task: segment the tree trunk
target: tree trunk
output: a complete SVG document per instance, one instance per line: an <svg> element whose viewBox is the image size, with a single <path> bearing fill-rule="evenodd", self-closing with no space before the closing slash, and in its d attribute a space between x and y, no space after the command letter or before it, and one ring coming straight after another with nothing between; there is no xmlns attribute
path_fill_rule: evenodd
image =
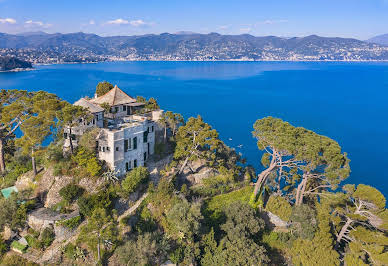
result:
<svg viewBox="0 0 388 266"><path fill-rule="evenodd" d="M38 175L37 174L36 162L35 159L34 154L34 150L32 150L31 158L32 160L32 164L34 176Z"/></svg>
<svg viewBox="0 0 388 266"><path fill-rule="evenodd" d="M179 174L181 174L186 166L188 162L189 157L187 157L181 167L178 173Z"/></svg>
<svg viewBox="0 0 388 266"><path fill-rule="evenodd" d="M101 259L100 252L100 236L98 235L97 252L98 250L98 261L99 263Z"/></svg>
<svg viewBox="0 0 388 266"><path fill-rule="evenodd" d="M300 206L303 202L304 195L306 187L308 177L303 177L303 178L300 184L298 185L297 190L296 196L296 200L295 202L296 206Z"/></svg>
<svg viewBox="0 0 388 266"><path fill-rule="evenodd" d="M1 173L5 174L5 168L4 151L4 139L2 138L0 138L0 169Z"/></svg>
<svg viewBox="0 0 388 266"><path fill-rule="evenodd" d="M254 194L255 198L256 197L260 190L261 191L263 187L266 182L269 175L277 166L275 158L273 156L273 159L271 161L270 166L259 174L258 179L255 185Z"/></svg>
<svg viewBox="0 0 388 266"><path fill-rule="evenodd" d="M340 233L337 236L335 248L338 249L339 245L341 241L344 237L348 231L349 226L352 224L353 220L348 217L347 216L347 220L345 224L341 229Z"/></svg>
<svg viewBox="0 0 388 266"><path fill-rule="evenodd" d="M69 127L69 138L70 148L71 154L73 154L74 148L73 149L72 134L72 129L73 128Z"/></svg>

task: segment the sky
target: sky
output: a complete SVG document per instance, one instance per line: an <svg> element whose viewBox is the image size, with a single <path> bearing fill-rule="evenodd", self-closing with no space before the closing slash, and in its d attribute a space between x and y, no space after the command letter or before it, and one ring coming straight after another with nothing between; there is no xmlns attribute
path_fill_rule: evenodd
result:
<svg viewBox="0 0 388 266"><path fill-rule="evenodd" d="M0 0L0 31L13 34L25 32L40 31L51 33L59 32L63 33L78 32L94 33L102 36L125 35L158 34L166 32L173 33L181 31L189 31L201 33L217 32L223 34L242 34L246 33L258 36L272 35L285 37L304 36L315 34L322 36L352 37L364 40L377 35L388 33L388 0L221 0L102 0Z"/></svg>

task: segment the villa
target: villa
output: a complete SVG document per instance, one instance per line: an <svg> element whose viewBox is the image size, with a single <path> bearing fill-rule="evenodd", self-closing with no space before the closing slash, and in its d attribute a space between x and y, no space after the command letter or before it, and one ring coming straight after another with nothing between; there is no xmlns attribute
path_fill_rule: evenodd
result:
<svg viewBox="0 0 388 266"><path fill-rule="evenodd" d="M104 95L92 99L82 98L73 104L87 108L92 116L92 119L85 120L79 119L78 126L71 128L65 128L64 133L65 142L63 147L65 152L69 150L70 146L70 138L73 146L77 147L79 138L88 130L95 128L100 129L96 139L97 147L97 154L99 159L105 161L111 170L119 171L120 176L138 166L144 166L150 155L154 154L155 138L155 132L158 128L157 122L162 112L161 110L156 110L144 112L145 103L138 102L116 86ZM105 105L110 107L109 113L100 106Z"/></svg>

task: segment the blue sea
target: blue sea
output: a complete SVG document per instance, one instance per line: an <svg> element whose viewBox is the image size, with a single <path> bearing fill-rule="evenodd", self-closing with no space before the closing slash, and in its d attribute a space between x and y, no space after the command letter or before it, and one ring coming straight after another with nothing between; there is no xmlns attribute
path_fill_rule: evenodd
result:
<svg viewBox="0 0 388 266"><path fill-rule="evenodd" d="M301 126L332 138L339 142L345 152L350 156L352 173L347 183L362 183L375 186L388 196L388 167L388 63L338 62L108 62L110 63L37 66L35 71L11 73L0 73L0 88L11 89L44 90L54 93L72 103L83 96L93 96L97 82L104 80L116 84L132 96L141 95L147 97L155 97L164 110L170 110L183 114L185 118L200 115L219 132L221 137L229 146L234 147L253 165L259 170L261 153L257 150L256 142L251 133L253 124L257 119L269 116L279 117L297 126Z"/></svg>

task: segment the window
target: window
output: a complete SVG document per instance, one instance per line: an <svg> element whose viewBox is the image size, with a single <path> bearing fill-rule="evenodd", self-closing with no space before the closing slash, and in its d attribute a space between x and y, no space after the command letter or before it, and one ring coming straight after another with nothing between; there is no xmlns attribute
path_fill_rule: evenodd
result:
<svg viewBox="0 0 388 266"><path fill-rule="evenodd" d="M115 107L115 113L118 113L119 111L119 107Z"/></svg>
<svg viewBox="0 0 388 266"><path fill-rule="evenodd" d="M79 118L79 123L83 122L82 121L82 117L80 120Z"/></svg>
<svg viewBox="0 0 388 266"><path fill-rule="evenodd" d="M66 133L64 133L64 139L67 139L68 134Z"/></svg>
<svg viewBox="0 0 388 266"><path fill-rule="evenodd" d="M71 134L71 138L72 140L76 140L76 138L75 134Z"/></svg>
<svg viewBox="0 0 388 266"><path fill-rule="evenodd" d="M127 106L125 104L123 107L123 111L126 111Z"/></svg>
<svg viewBox="0 0 388 266"><path fill-rule="evenodd" d="M133 140L133 149L137 149L137 137L134 137Z"/></svg>
<svg viewBox="0 0 388 266"><path fill-rule="evenodd" d="M110 147L106 147L106 150L109 151L110 151Z"/></svg>
<svg viewBox="0 0 388 266"><path fill-rule="evenodd" d="M105 152L105 147L103 145L102 150L102 152Z"/></svg>
<svg viewBox="0 0 388 266"><path fill-rule="evenodd" d="M131 138L129 138L128 141L128 150L131 150L132 146L131 144L132 144Z"/></svg>
<svg viewBox="0 0 388 266"><path fill-rule="evenodd" d="M154 126L152 126L152 132L154 132Z"/></svg>
<svg viewBox="0 0 388 266"><path fill-rule="evenodd" d="M145 152L144 155L144 161L146 161L147 157L147 152Z"/></svg>
<svg viewBox="0 0 388 266"><path fill-rule="evenodd" d="M119 147L116 147L116 151L119 151Z"/></svg>
<svg viewBox="0 0 388 266"><path fill-rule="evenodd" d="M134 168L138 167L137 166L137 160L135 158L134 163Z"/></svg>
<svg viewBox="0 0 388 266"><path fill-rule="evenodd" d="M95 119L92 120L93 126L95 123Z"/></svg>
<svg viewBox="0 0 388 266"><path fill-rule="evenodd" d="M126 162L126 171L129 171L131 168L131 162Z"/></svg>
<svg viewBox="0 0 388 266"><path fill-rule="evenodd" d="M148 133L150 132L146 131L144 132L143 133L143 142L146 143L147 143L148 137Z"/></svg>
<svg viewBox="0 0 388 266"><path fill-rule="evenodd" d="M124 142L124 152L127 152L128 150L128 139L125 139Z"/></svg>

